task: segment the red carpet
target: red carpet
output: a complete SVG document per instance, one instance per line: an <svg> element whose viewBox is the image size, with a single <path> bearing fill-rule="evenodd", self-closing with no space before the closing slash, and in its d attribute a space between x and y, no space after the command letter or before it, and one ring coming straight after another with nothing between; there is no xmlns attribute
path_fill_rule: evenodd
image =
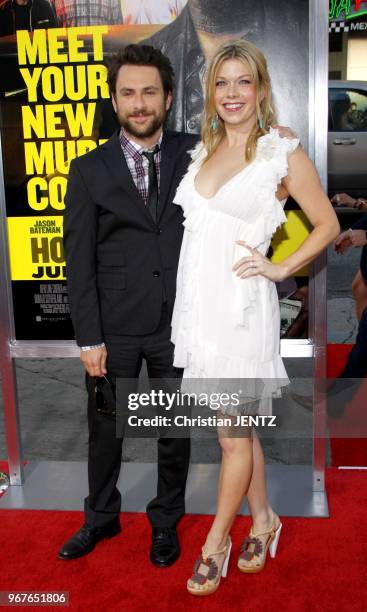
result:
<svg viewBox="0 0 367 612"><path fill-rule="evenodd" d="M79 512L20 511L0 511L1 553L0 590L66 590L70 592L70 610L83 612L106 611L142 612L148 610L165 612L195 610L205 611L284 612L340 612L347 611L364 612L367 608L367 592L365 574L367 554L367 474L363 472L343 472L332 468L326 471L331 519L284 519L284 527L276 559L269 560L264 571L257 575L243 575L236 569L236 559L241 541L249 526L248 517L238 519L232 531L234 553L230 563L229 576L222 583L217 593L207 598L194 598L185 591L185 582L213 517L186 516L181 523L179 529L183 552L180 560L172 568L156 569L148 561L150 529L144 514L122 514L123 533L116 538L100 543L95 551L87 557L69 562L60 561L55 558L57 549L80 525L83 515Z"/></svg>
<svg viewBox="0 0 367 612"><path fill-rule="evenodd" d="M327 362L328 376L330 378L338 376L344 366L346 362L347 357L353 346L354 345L348 344L327 344L327 356L328 364Z"/></svg>
<svg viewBox="0 0 367 612"><path fill-rule="evenodd" d="M277 612L342 612L347 611L364 612L367 608L367 590L365 576L367 553L367 472L341 472L332 468L327 470L327 486L331 519L283 519L284 527L276 559L269 560L264 571L257 575L243 575L236 569L236 559L242 539L249 527L249 518L238 518L232 531L234 550L229 569L229 577L223 581L217 593L209 598L196 599L186 593L185 582L213 517L186 516L178 529L183 551L180 561L166 570L155 569L148 561L150 530L145 514L122 514L123 533L114 539L102 542L90 556L70 562L56 560L57 549L80 525L83 519L81 512L0 511L1 568L0 573L0 590L64 590L70 592L70 610L84 612L104 610L108 612L146 612L147 608L163 612L200 610L206 612ZM367 465L366 440L332 439L333 465ZM343 365L350 346L330 345L328 349L329 363L329 376L335 376ZM7 464L1 461L0 470L7 471ZM359 406L365 404L359 396Z"/></svg>
<svg viewBox="0 0 367 612"><path fill-rule="evenodd" d="M367 381L361 387L351 402L347 405L345 414L341 420L330 420L331 449L332 461L332 465L337 466L367 466L367 439L354 437L361 423L367 418L366 413ZM338 376L345 364L347 356L353 345L339 344L329 344L327 348L328 364L328 377L331 378ZM354 424L354 432L353 437L349 437L343 438L343 428L353 428Z"/></svg>

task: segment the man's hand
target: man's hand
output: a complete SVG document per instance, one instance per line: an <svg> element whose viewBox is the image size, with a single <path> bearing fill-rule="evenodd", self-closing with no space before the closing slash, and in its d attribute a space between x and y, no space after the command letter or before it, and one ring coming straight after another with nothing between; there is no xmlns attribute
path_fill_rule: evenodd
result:
<svg viewBox="0 0 367 612"><path fill-rule="evenodd" d="M290 129L289 127L281 126L277 124L276 124L272 126L273 129L277 129L281 138L288 138L293 139L298 138L297 134Z"/></svg>
<svg viewBox="0 0 367 612"><path fill-rule="evenodd" d="M105 346L101 347L84 351L81 351L80 358L86 370L90 376L95 377L100 377L107 374L106 363L107 355L107 351Z"/></svg>

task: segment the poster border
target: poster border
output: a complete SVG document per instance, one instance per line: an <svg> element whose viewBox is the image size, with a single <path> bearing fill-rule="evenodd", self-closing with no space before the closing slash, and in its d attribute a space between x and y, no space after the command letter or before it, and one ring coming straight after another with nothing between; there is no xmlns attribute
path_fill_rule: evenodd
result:
<svg viewBox="0 0 367 612"><path fill-rule="evenodd" d="M8 450L11 484L21 484L23 479L18 406L14 358L66 358L79 356L79 350L75 342L70 340L39 341L35 340L16 340L10 274L2 149L0 140L0 234L1 246L0 279L0 360L5 408L5 427ZM310 282L310 339L281 340L281 356L295 358L304 357L314 357L315 388L314 393L314 437L313 458L314 490L323 492L325 488L324 475L326 459L326 441L320 434L325 426L326 405L318 389L317 380L326 375L326 254L322 254L313 264ZM309 155L314 162L325 189L327 179L327 119L328 97L328 0L309 0Z"/></svg>

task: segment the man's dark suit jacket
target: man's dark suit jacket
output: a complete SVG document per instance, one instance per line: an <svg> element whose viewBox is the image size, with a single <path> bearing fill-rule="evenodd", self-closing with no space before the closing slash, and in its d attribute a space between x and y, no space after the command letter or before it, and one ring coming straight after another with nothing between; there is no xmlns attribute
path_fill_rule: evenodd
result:
<svg viewBox="0 0 367 612"><path fill-rule="evenodd" d="M363 278L367 284L367 246L364 246L361 253L360 268ZM363 214L351 227L351 229L355 229L357 230L361 229L367 231L367 214Z"/></svg>
<svg viewBox="0 0 367 612"><path fill-rule="evenodd" d="M72 317L77 344L83 346L98 344L104 341L106 335L142 335L154 332L159 323L164 294L167 300L169 313L172 312L175 297L177 268L183 231L183 217L181 208L172 202L178 185L190 161L189 151L196 145L197 136L173 132L164 132L162 143L159 208L157 225L153 220L135 185L128 167L116 132L107 142L94 150L76 159L71 163L67 191L65 199L66 207L64 215L64 245L66 257L68 290Z"/></svg>

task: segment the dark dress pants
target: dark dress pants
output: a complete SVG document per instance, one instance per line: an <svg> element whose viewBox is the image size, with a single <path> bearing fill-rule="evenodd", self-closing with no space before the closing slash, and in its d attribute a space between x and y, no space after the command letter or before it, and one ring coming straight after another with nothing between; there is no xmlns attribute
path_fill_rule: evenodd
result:
<svg viewBox="0 0 367 612"><path fill-rule="evenodd" d="M342 372L340 373L339 378L364 378L367 374L367 307L363 311L358 327L358 331L355 344L348 356L346 364Z"/></svg>
<svg viewBox="0 0 367 612"><path fill-rule="evenodd" d="M358 331L355 344L348 355L346 363L342 371L336 379L332 381L328 391L328 416L338 418L343 416L346 406L353 398L357 392L360 386L361 380L367 376L367 308L364 308L358 327Z"/></svg>
<svg viewBox="0 0 367 612"><path fill-rule="evenodd" d="M89 495L85 500L85 515L87 523L96 527L106 526L118 517L121 505L121 496L116 486L121 468L122 446L122 438L116 438L116 422L113 416L97 413L94 397L94 379L87 376L88 400L89 447L88 463ZM144 358L146 362L149 378L176 378L181 376L182 371L173 367L173 345L170 340L171 333L170 318L164 303L160 324L154 333L142 336L106 336L105 341L108 355L107 360L108 378L113 382L117 377L126 378L138 378ZM185 491L190 455L190 440L186 438L158 438L158 477L157 496L147 505L147 516L154 527L174 527L185 512Z"/></svg>

